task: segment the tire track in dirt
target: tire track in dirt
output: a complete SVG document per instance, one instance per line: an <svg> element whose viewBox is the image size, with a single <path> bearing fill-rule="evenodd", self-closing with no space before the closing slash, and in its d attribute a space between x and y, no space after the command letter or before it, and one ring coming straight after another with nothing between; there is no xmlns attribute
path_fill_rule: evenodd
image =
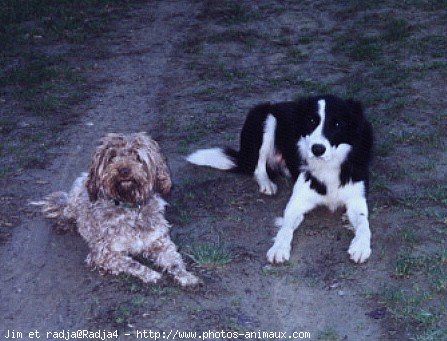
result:
<svg viewBox="0 0 447 341"><path fill-rule="evenodd" d="M64 133L65 146L52 152L57 156L48 169L27 172L16 180L30 199L37 199L54 190L67 190L78 174L86 169L90 155L99 137L108 132L119 132L152 131L153 124L157 118L157 97L163 84L161 77L169 65L169 58L176 41L188 28L188 18L194 11L195 5L185 1L151 2L129 14L118 22L115 32L108 35L106 44L108 48L106 59L97 62L94 74L88 75L89 81L100 84L101 92L92 95L90 101L75 109L85 113L83 120ZM32 220L26 220L16 228L10 241L1 249L0 280L0 314L2 318L0 325L0 336L8 329L25 332L36 329L42 331L70 329L79 328L86 325L87 315L100 300L101 280L96 273L88 273L83 262L88 249L78 235L71 234L60 236L55 235L50 226L39 214ZM49 181L49 186L36 185L37 180Z"/></svg>

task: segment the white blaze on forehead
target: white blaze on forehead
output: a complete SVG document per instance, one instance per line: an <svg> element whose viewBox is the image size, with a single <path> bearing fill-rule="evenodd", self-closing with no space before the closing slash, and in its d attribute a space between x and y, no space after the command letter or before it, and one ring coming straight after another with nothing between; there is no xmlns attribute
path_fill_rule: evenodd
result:
<svg viewBox="0 0 447 341"><path fill-rule="evenodd" d="M318 113L320 117L320 126L322 127L324 125L325 117L325 110L326 104L325 100L319 100L318 103Z"/></svg>
<svg viewBox="0 0 447 341"><path fill-rule="evenodd" d="M319 100L318 103L318 114L320 118L320 122L313 132L311 134L311 140L317 140L314 142L317 142L322 139L322 134L323 128L325 121L325 108L326 104L325 100Z"/></svg>
<svg viewBox="0 0 447 341"><path fill-rule="evenodd" d="M328 140L323 133L323 129L325 122L326 110L325 112L326 104L326 100L322 99L318 101L318 114L320 118L320 121L317 127L308 135L302 138L298 143L300 150L306 158L310 159L315 158L315 156L312 151L312 146L318 144L324 146L326 150L320 157L326 161L331 158L331 148L330 144Z"/></svg>

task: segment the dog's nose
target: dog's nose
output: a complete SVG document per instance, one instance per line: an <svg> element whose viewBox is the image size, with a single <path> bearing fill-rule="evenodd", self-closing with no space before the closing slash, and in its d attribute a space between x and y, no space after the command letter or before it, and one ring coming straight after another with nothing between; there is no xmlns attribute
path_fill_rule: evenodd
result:
<svg viewBox="0 0 447 341"><path fill-rule="evenodd" d="M119 168L119 174L122 176L128 176L130 173L130 168L126 167L121 167L123 168Z"/></svg>
<svg viewBox="0 0 447 341"><path fill-rule="evenodd" d="M326 147L324 145L320 144L314 144L311 149L313 154L317 157L318 157L324 154L326 150Z"/></svg>

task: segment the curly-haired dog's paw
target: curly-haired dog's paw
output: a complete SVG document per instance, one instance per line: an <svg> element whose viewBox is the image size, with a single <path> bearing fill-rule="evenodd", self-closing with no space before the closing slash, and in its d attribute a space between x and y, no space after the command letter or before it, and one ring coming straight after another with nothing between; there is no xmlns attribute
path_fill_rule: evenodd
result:
<svg viewBox="0 0 447 341"><path fill-rule="evenodd" d="M189 287L191 288L199 286L204 283L199 278L192 274L188 272L184 272L181 276L176 276L175 279L179 284L180 286L185 287Z"/></svg>
<svg viewBox="0 0 447 341"><path fill-rule="evenodd" d="M163 276L159 273L155 271L148 269L147 270L149 271L145 271L145 273L140 276L138 276L144 283L149 284L155 284L159 282L162 277Z"/></svg>

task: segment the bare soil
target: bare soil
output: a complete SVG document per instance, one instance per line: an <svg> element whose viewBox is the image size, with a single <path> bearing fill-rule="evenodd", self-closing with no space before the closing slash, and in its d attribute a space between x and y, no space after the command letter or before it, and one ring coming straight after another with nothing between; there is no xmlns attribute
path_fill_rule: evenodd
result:
<svg viewBox="0 0 447 341"><path fill-rule="evenodd" d="M114 29L91 42L91 49L101 49L101 56L93 60L81 55L73 58L74 63L95 65L84 76L91 91L89 99L68 109L76 119L63 125L57 133L57 142L39 163L0 178L1 192L0 225L0 339L7 331L120 330L120 339L134 339L137 330L170 331L254 331L311 332L311 340L442 340L446 334L446 274L447 202L445 141L447 129L446 103L445 6L440 2L411 1L403 5L397 2L269 1L178 1L145 2L114 21ZM353 234L342 225L341 214L319 209L309 214L295 235L290 263L283 266L268 266L265 255L275 234L273 219L281 214L291 193L292 183L278 178L279 192L275 197L262 196L251 178L187 165L183 157L199 147L237 145L240 129L249 108L258 102L288 100L297 96L329 92L362 100L376 131L376 152L370 198L373 255L365 265L352 264L346 252ZM78 234L57 235L48 222L26 204L56 190L68 190L73 180L86 169L97 140L107 132L147 131L160 142L171 168L174 184L167 216L173 225L172 235L188 263L188 267L204 280L204 287L188 293L169 280L152 287L126 276L101 276L84 265L87 246ZM197 260L197 250L206 247L219 251L221 257L207 264ZM31 116L24 116L22 128L33 121Z"/></svg>

